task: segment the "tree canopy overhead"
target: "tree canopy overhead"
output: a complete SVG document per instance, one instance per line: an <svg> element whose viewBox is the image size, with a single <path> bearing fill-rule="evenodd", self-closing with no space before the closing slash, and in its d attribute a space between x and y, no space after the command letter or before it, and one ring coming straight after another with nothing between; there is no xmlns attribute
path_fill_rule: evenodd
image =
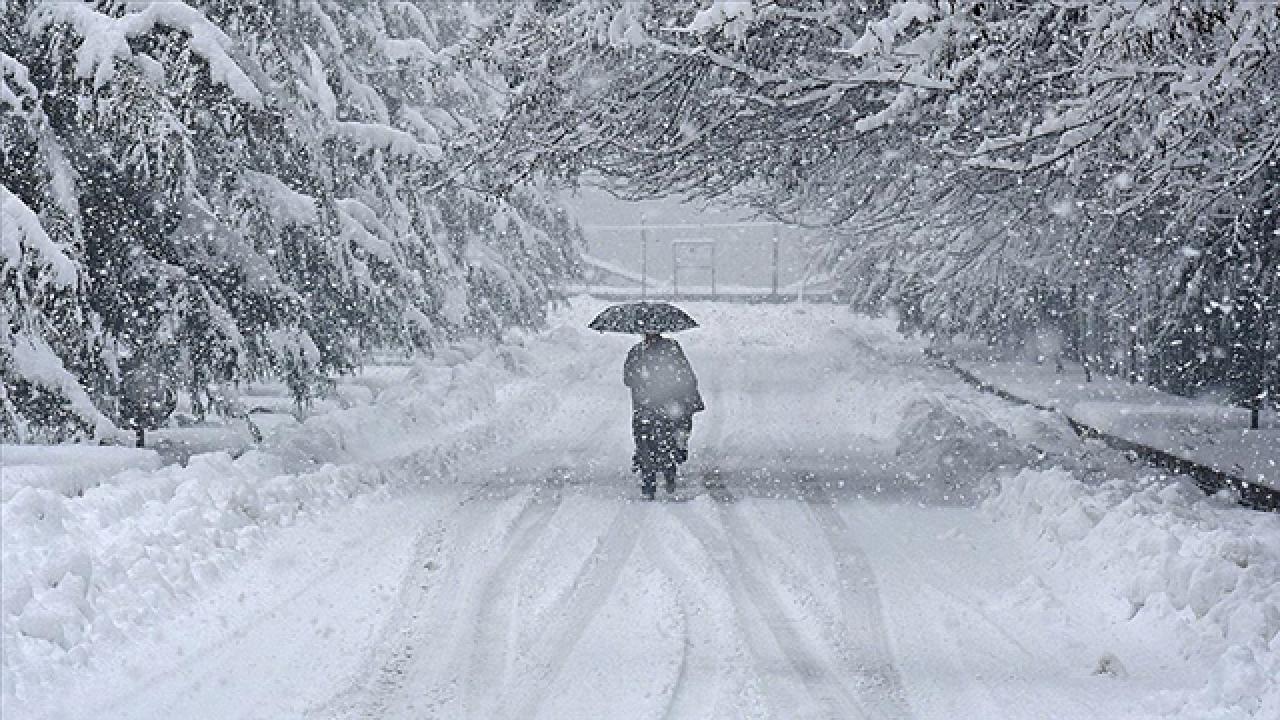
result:
<svg viewBox="0 0 1280 720"><path fill-rule="evenodd" d="M730 200L822 235L823 261L861 308L896 307L912 329L1006 339L1054 328L1079 358L1186 392L1224 380L1239 399L1259 403L1280 384L1280 237L1275 209L1280 192L1280 5L1238 0L1199 3L939 0L514 0L510 2L171 1L11 2L0 5L0 183L3 189L3 426L6 437L63 437L111 427L122 372L142 361L159 367L198 397L221 382L270 375L285 377L300 399L374 347L426 347L453 335L537 322L559 280L574 269L576 231L540 188L596 174L625 196L681 195Z"/></svg>
<svg viewBox="0 0 1280 720"><path fill-rule="evenodd" d="M1129 371L1184 391L1224 378L1256 403L1276 384L1280 243L1274 210L1280 197L1280 7L1272 3L1072 2L717 0L694 4L673 0L529 2L512 9L484 46L514 88L507 157L513 166L573 177L587 170L604 174L625 194L730 197L776 218L825 230L825 260L861 305L898 305L911 325L933 331L1007 337L1054 325L1065 333L1082 359L1109 365L1122 350L1146 363Z"/></svg>

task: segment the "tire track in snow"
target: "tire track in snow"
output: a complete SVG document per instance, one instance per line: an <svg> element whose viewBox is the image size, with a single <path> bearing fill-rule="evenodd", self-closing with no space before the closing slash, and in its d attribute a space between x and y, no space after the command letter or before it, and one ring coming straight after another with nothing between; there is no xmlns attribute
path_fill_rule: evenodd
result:
<svg viewBox="0 0 1280 720"><path fill-rule="evenodd" d="M768 674L762 671L772 655L760 636L758 626L762 620L751 617L741 598L746 594L738 575L732 571L733 561L727 549L727 541L718 536L713 527L694 514L694 508L686 506L672 508L672 513L679 521L687 533L694 538L710 561L728 592L732 603L733 624L743 635L752 669L762 684L767 686L769 679ZM803 707L805 698L796 696L790 689L780 693L777 688L763 687L763 703L770 706L768 717L780 717L778 706L794 709ZM784 702L777 702L782 695Z"/></svg>
<svg viewBox="0 0 1280 720"><path fill-rule="evenodd" d="M864 642L864 637L849 633L847 612L843 622L833 626L822 617L799 617L787 612L785 603L779 595L779 578L771 576L770 569L765 561L766 553L753 526L758 523L747 517L747 507L739 506L717 508L731 539L741 546L737 553L743 566L750 562L751 568L747 574L755 588L750 597L772 621L769 628L779 637L779 643L793 658L793 663L806 672L802 676L809 691L827 707L836 711L828 717L839 718L903 718L910 714L880 712L881 708L866 701L863 681L850 688L850 679L866 677L861 668L841 667L842 652L852 644ZM828 636L834 634L837 639L834 643L824 644L801 633L796 627L805 621L818 622ZM841 596L847 596L846 588L841 587ZM774 555L775 562L782 561Z"/></svg>
<svg viewBox="0 0 1280 720"><path fill-rule="evenodd" d="M615 588L624 566L633 553L642 532L642 518L624 503L620 505L610 525L591 554L585 561L571 585L568 605L555 623L547 626L533 638L529 652L530 658L515 690L514 713L499 713L493 717L535 718L556 680L593 619Z"/></svg>
<svg viewBox="0 0 1280 720"><path fill-rule="evenodd" d="M394 694L403 681L406 666L412 661L417 645L415 622L432 586L431 574L437 566L435 559L441 557L445 538L458 528L458 517L473 511L470 505L483 496L489 496L494 490L487 484L478 484L458 502L454 515L421 532L414 546L413 558L399 588L396 608L386 622L364 665L364 670L356 674L348 686L317 707L309 714L323 717L350 718L383 717L386 711L386 698Z"/></svg>
<svg viewBox="0 0 1280 720"><path fill-rule="evenodd" d="M381 719L397 711L397 700L427 684L422 696L433 696L438 703L472 705L487 697L491 703L501 686L491 680L497 662L510 677L515 624L511 615L515 602L514 582L501 582L520 575L518 570L560 507L563 493L576 483L576 468L594 468L601 446L610 446L608 407L585 399L528 391L542 400L551 399L544 411L545 422L522 428L502 451L465 470L459 480L481 473L500 476L480 483L471 497L486 499L451 520L451 533L437 532L434 550L424 545L414 561L415 574L405 579L398 620L387 624L382 648L364 676L347 694L358 700L344 703L348 715ZM492 520L527 487L555 495L554 506L535 509L536 500L528 498L517 516L501 522ZM477 578L475 565L494 563L488 556L500 548L504 555L487 575ZM461 714L483 716L475 707L462 707ZM564 433L566 426L585 429L576 435ZM494 525L501 529L501 539L489 536ZM589 368L580 371L583 378L593 374ZM416 717L420 709L405 713ZM439 659L423 659L426 653Z"/></svg>
<svg viewBox="0 0 1280 720"><path fill-rule="evenodd" d="M394 693L403 680L405 668L414 656L415 644L413 621L419 616L412 610L422 605L428 588L428 575L433 566L432 561L422 559L437 555L447 528L443 521L432 528L423 530L415 542L410 568L401 582L396 608L385 624L364 665L365 669L344 689L308 714L329 717L382 717L387 707L380 700ZM458 507L462 508L477 497L484 488L480 487L459 502Z"/></svg>
<svg viewBox="0 0 1280 720"><path fill-rule="evenodd" d="M836 651L847 670L863 678L858 694L873 701L878 711L876 716L886 718L908 718L912 716L901 675L894 663L880 601L880 595L870 563L855 541L853 532L835 508L834 503L824 485L802 477L800 486L830 549L835 562L843 619L841 631L837 636Z"/></svg>
<svg viewBox="0 0 1280 720"><path fill-rule="evenodd" d="M554 491L551 502L535 501L539 511L523 519L522 526L506 544L506 551L502 559L488 575L470 606L472 610L469 657L465 666L469 668L464 707L467 714L474 717L504 717L502 713L496 711L500 706L502 695L511 681L516 637L516 587L521 576L520 571L563 502L563 493Z"/></svg>
<svg viewBox="0 0 1280 720"><path fill-rule="evenodd" d="M707 522L685 507L674 512L715 560L734 597L741 628L746 636L756 669L767 688L766 696L774 708L771 716L785 718L855 718L872 717L843 686L841 673L821 657L793 627L795 619L787 614L755 558L761 557L752 539L743 532L735 532L739 523L731 517L742 505L729 506L716 504L717 515L725 531L721 538Z"/></svg>
<svg viewBox="0 0 1280 720"><path fill-rule="evenodd" d="M672 686L663 717L672 719L691 718L732 717L738 720L746 717L748 696L760 710L759 685L752 682L751 669L745 661L749 653L737 618L738 614L728 583L700 541L672 513L664 512L654 518L663 523L642 539L642 546L649 550L649 557L672 582L678 594L683 642L678 674ZM729 699L733 707L721 706L724 699Z"/></svg>
<svg viewBox="0 0 1280 720"><path fill-rule="evenodd" d="M679 626L681 630L681 648L676 677L669 691L668 701L663 713L663 718L695 717L692 713L678 709L687 707L704 707L710 703L699 704L696 698L691 698L688 679L689 669L694 653L692 637L692 624L689 614L685 609L686 601L682 598L678 606L679 614ZM664 546L646 539L645 546L649 548L651 559L655 559L659 567L673 582L677 588L677 594L690 583L690 579L676 571L677 565L668 557ZM681 582L674 582L678 578Z"/></svg>
<svg viewBox="0 0 1280 720"><path fill-rule="evenodd" d="M491 502L464 503L453 517L449 531L437 534L437 546L414 559L414 573L405 579L403 610L396 627L387 626L390 644L383 648L369 674L353 688L353 695L364 698L345 705L351 717L369 718L439 716L440 707L468 699L465 674L471 665L467 660L477 615L485 610L490 599L483 595L514 553L523 552L529 545L515 541L545 522L559 502L558 496L553 503L539 502L536 491L520 487ZM494 488L484 483L471 495L477 500L487 499ZM444 716L457 717L457 712L446 712Z"/></svg>
<svg viewBox="0 0 1280 720"><path fill-rule="evenodd" d="M778 468L780 475L788 480L797 500L806 502L815 527L819 528L834 560L841 618L829 625L826 636L837 665L834 669L839 674L859 678L856 690L859 704L869 718L910 718L912 714L901 675L894 663L878 589L870 564L851 530L836 510L830 491L830 479L819 479L813 473L791 470L793 458L787 455ZM865 351L851 355L862 360L864 372L875 373L894 360L867 344L863 338L851 336L850 341ZM791 425L778 428L782 448L798 447L799 426ZM735 515L741 521L745 516L742 508L735 508L732 514L721 508L721 516ZM750 529L739 523L743 538L753 538ZM763 558L756 544L755 557Z"/></svg>

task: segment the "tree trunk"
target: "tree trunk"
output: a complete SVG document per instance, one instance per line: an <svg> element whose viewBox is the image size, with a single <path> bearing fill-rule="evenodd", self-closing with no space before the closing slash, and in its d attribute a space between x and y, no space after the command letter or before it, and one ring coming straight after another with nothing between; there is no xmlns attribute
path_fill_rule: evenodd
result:
<svg viewBox="0 0 1280 720"><path fill-rule="evenodd" d="M1257 293L1257 316L1254 329L1257 339L1257 351L1253 359L1256 365L1250 408L1250 428L1256 430L1260 428L1260 412L1271 385L1270 368L1273 356L1278 349L1273 342L1272 334L1274 325L1273 310L1275 306L1274 300L1266 296L1265 290Z"/></svg>
<svg viewBox="0 0 1280 720"><path fill-rule="evenodd" d="M1139 375L1138 368L1138 363L1137 332L1138 326L1136 318L1128 332L1129 337L1128 360L1128 382L1132 384L1136 383Z"/></svg>
<svg viewBox="0 0 1280 720"><path fill-rule="evenodd" d="M1081 302L1080 317L1081 329L1080 338L1080 360L1084 371L1085 379L1087 383L1092 381L1092 374L1090 352L1090 342L1091 328L1089 306L1087 300Z"/></svg>

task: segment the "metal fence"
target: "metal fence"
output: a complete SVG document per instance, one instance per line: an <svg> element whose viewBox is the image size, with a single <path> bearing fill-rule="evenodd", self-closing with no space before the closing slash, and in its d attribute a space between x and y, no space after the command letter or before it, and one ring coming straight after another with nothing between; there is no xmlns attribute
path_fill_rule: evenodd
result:
<svg viewBox="0 0 1280 720"><path fill-rule="evenodd" d="M779 223L759 222L661 224L644 222L637 224L603 225L583 225L586 244L583 260L589 275L584 287L610 295L637 295L641 297L719 298L802 296L809 292L820 295L831 291L829 278L815 269L812 239L801 229Z"/></svg>

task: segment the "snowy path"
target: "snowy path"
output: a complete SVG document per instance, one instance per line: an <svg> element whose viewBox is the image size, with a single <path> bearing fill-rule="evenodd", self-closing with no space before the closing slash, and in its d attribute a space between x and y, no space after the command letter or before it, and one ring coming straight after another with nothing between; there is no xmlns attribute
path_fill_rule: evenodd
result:
<svg viewBox="0 0 1280 720"><path fill-rule="evenodd" d="M682 339L703 382L709 410L697 420L692 461L677 496L641 503L628 461L627 399L617 377L626 339L566 336L565 361L507 397L524 431L458 469L457 476L304 521L286 530L196 606L82 678L50 717L177 718L1130 718L1162 716L1147 699L1190 682L1184 663L1111 626L1095 600L1044 575L1006 528L983 518L964 491L982 479L955 468L920 486L900 482L902 463L929 462L925 454L896 453L911 403L922 399L981 417L997 406L925 366L879 323L848 324L833 309L723 308L697 308L706 328ZM1119 653L1130 665L1124 677L1092 673L1105 653ZM1017 410L1012 423L1035 427L1035 413ZM758 326L749 324L752 312L772 314ZM978 437L972 454L992 443Z"/></svg>

